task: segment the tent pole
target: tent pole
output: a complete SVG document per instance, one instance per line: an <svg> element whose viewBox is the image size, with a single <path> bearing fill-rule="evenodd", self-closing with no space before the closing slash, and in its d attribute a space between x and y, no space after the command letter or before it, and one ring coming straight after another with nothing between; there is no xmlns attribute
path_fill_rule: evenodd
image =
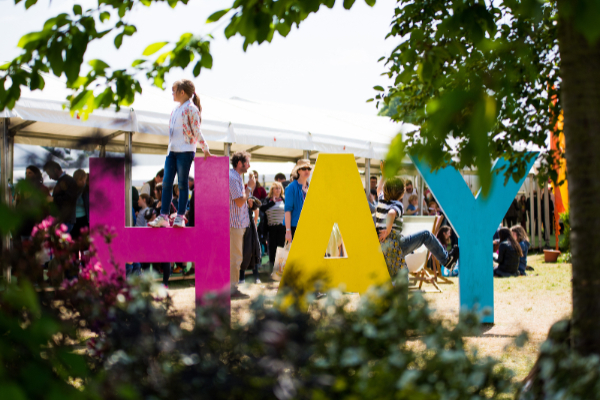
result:
<svg viewBox="0 0 600 400"><path fill-rule="evenodd" d="M370 158L365 158L365 191L367 194L367 198L370 191L370 177L371 173L370 168Z"/></svg>
<svg viewBox="0 0 600 400"><path fill-rule="evenodd" d="M545 244L548 248L550 245L550 230L549 207L549 193L548 186L547 182L544 182L544 227L545 225L544 234Z"/></svg>
<svg viewBox="0 0 600 400"><path fill-rule="evenodd" d="M309 159L310 155L310 152L308 150L304 150L303 153L303 159Z"/></svg>
<svg viewBox="0 0 600 400"><path fill-rule="evenodd" d="M419 215L423 217L423 208L424 194L423 196L424 190L424 180L422 176L423 175L419 175L419 190L417 194L419 198L417 203L419 208Z"/></svg>
<svg viewBox="0 0 600 400"><path fill-rule="evenodd" d="M99 156L101 158L105 158L106 156L106 147L105 145L101 145L100 147Z"/></svg>
<svg viewBox="0 0 600 400"><path fill-rule="evenodd" d="M0 204L10 207L10 194L8 182L9 176L9 137L9 118L0 118L0 196ZM7 253L10 249L10 238L9 233L1 236L2 253ZM10 284L11 276L11 268L8 267L3 271L6 282Z"/></svg>
<svg viewBox="0 0 600 400"><path fill-rule="evenodd" d="M126 132L125 136L125 197L126 227L133 227L132 202L132 140L133 132Z"/></svg>
<svg viewBox="0 0 600 400"><path fill-rule="evenodd" d="M534 234L535 230L534 215L534 183L533 175L529 175L530 182L529 186L530 196L530 211L529 215L530 233L530 237L532 241L535 237Z"/></svg>
<svg viewBox="0 0 600 400"><path fill-rule="evenodd" d="M537 199L537 217L536 215L537 220L538 246L538 250L542 251L542 243L541 222L541 189L537 183L536 181L536 190L538 194Z"/></svg>
<svg viewBox="0 0 600 400"><path fill-rule="evenodd" d="M228 158L232 157L231 156L231 143L224 143L224 156Z"/></svg>
<svg viewBox="0 0 600 400"><path fill-rule="evenodd" d="M8 158L7 160L9 165L8 166L8 182L12 184L14 188L15 183L14 180L14 135L9 134L8 137Z"/></svg>

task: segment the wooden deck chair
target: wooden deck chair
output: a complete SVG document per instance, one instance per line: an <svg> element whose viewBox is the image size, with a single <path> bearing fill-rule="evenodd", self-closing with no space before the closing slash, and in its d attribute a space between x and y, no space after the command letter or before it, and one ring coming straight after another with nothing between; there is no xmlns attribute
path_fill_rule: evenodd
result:
<svg viewBox="0 0 600 400"><path fill-rule="evenodd" d="M438 292L442 292L435 280L435 276L431 275L426 269L426 265L428 250L423 246L413 252L404 256L408 267L410 279L413 279L413 286L408 288L413 290L422 288L423 283L432 284ZM436 217L422 216L416 217L408 216L403 218L403 227L402 231L403 235L409 235L424 230L432 231L436 221ZM419 286L417 287L417 282Z"/></svg>
<svg viewBox="0 0 600 400"><path fill-rule="evenodd" d="M448 279L442 275L441 264L428 250L427 255L427 261L431 260L431 264L433 268L429 268L429 262L426 263L425 268L427 272L435 277L436 282L440 283L449 284L454 284L454 282ZM436 237L442 225L443 219L442 216L437 216L435 224L432 232Z"/></svg>

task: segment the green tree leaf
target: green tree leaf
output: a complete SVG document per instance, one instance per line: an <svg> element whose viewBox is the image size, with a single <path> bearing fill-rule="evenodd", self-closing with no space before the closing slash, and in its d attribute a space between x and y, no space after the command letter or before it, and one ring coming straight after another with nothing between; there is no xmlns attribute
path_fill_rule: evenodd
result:
<svg viewBox="0 0 600 400"><path fill-rule="evenodd" d="M118 33L120 34L117 34L114 40L115 47L118 49L121 47L123 39L123 33Z"/></svg>
<svg viewBox="0 0 600 400"><path fill-rule="evenodd" d="M213 61L212 56L208 53L207 53L203 55L201 59L201 64L203 68L211 69L212 67Z"/></svg>
<svg viewBox="0 0 600 400"><path fill-rule="evenodd" d="M106 63L103 61L99 59L93 59L95 60L90 60L88 63L96 72L103 71L106 69L110 68L110 66Z"/></svg>
<svg viewBox="0 0 600 400"><path fill-rule="evenodd" d="M144 56L149 56L157 52L170 42L157 42L147 46L143 53Z"/></svg>
<svg viewBox="0 0 600 400"><path fill-rule="evenodd" d="M137 67L147 62L147 60L142 59L138 59L136 60L132 63L132 67Z"/></svg>
<svg viewBox="0 0 600 400"><path fill-rule="evenodd" d="M348 10L352 7L355 1L356 0L344 0L343 3L343 7Z"/></svg>
<svg viewBox="0 0 600 400"><path fill-rule="evenodd" d="M22 36L17 45L17 46L21 48L25 48L28 44L42 39L46 37L46 32L42 31L38 32L35 32L29 33L23 36Z"/></svg>
<svg viewBox="0 0 600 400"><path fill-rule="evenodd" d="M224 9L216 12L210 15L206 21L207 24L215 22L219 20L232 9L230 8L226 9Z"/></svg>

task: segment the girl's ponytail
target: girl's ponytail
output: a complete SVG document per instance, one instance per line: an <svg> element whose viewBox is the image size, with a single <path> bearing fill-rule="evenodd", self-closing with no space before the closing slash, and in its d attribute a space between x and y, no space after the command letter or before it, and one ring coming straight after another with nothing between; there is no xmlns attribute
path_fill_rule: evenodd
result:
<svg viewBox="0 0 600 400"><path fill-rule="evenodd" d="M202 108L200 102L199 96L196 94L195 87L192 81L186 79L182 79L175 82L173 86L176 87L176 91L183 90L200 112L200 123L201 121L201 116Z"/></svg>
<svg viewBox="0 0 600 400"><path fill-rule="evenodd" d="M193 97L193 103L198 109L200 113L200 121L201 123L201 118L202 108L199 97L198 96L194 90Z"/></svg>

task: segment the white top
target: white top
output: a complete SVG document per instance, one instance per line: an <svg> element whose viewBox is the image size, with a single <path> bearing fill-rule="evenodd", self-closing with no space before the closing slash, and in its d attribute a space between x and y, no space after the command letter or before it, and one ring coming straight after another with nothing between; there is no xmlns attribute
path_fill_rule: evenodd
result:
<svg viewBox="0 0 600 400"><path fill-rule="evenodd" d="M209 149L200 129L200 112L196 106L189 100L188 100L172 111L169 123L169 144L167 153L171 152L195 152L197 143L199 143L203 151Z"/></svg>

